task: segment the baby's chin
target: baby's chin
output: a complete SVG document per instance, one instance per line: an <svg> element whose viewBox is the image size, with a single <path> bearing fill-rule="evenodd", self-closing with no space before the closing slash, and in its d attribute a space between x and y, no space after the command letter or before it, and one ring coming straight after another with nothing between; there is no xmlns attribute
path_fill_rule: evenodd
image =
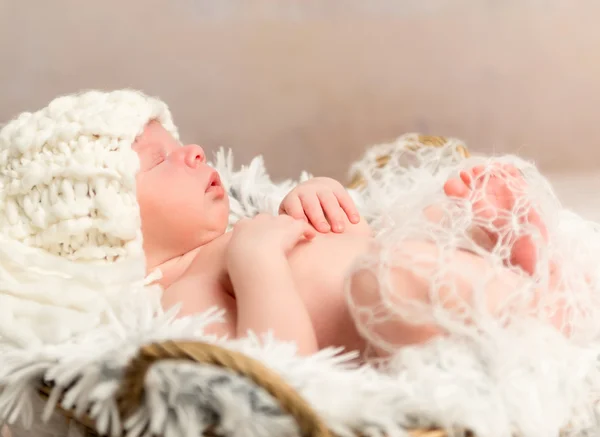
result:
<svg viewBox="0 0 600 437"><path fill-rule="evenodd" d="M227 233L228 222L227 224L226 222L222 228L221 228L215 233L216 235L214 239L220 238L221 237Z"/></svg>
<svg viewBox="0 0 600 437"><path fill-rule="evenodd" d="M228 225L227 221L221 222L211 230L207 230L202 239L202 243L199 245L205 245L214 241L226 234Z"/></svg>
<svg viewBox="0 0 600 437"><path fill-rule="evenodd" d="M221 234L225 233L229 225L229 220L230 210L229 203L229 199L226 194L221 206L221 207L215 217L216 231Z"/></svg>

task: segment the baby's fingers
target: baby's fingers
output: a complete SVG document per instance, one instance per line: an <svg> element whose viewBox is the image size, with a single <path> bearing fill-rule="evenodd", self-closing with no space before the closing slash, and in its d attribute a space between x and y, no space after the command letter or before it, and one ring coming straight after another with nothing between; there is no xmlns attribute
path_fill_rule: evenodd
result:
<svg viewBox="0 0 600 437"><path fill-rule="evenodd" d="M316 231L313 226L304 221L303 222L303 232L302 234L304 238L308 240L312 240L316 235Z"/></svg>
<svg viewBox="0 0 600 437"><path fill-rule="evenodd" d="M313 226L310 225L307 221L303 220L294 220L291 229L292 238L295 239L295 244L303 240L312 240L316 235L316 231Z"/></svg>
<svg viewBox="0 0 600 437"><path fill-rule="evenodd" d="M354 201L347 190L342 187L335 193L340 206L343 209L351 223L356 224L360 221L360 216L357 208Z"/></svg>
<svg viewBox="0 0 600 437"><path fill-rule="evenodd" d="M317 194L322 208L326 215L332 230L335 232L344 232L344 211L341 207L336 196L333 191L326 190Z"/></svg>
<svg viewBox="0 0 600 437"><path fill-rule="evenodd" d="M300 195L299 197L303 207L304 212L316 230L325 233L330 231L330 226L324 215L323 208L319 199L316 194L312 193L305 195Z"/></svg>
<svg viewBox="0 0 600 437"><path fill-rule="evenodd" d="M279 214L285 214L299 220L307 220L302 203L298 196L294 195L288 195L282 202L279 209Z"/></svg>

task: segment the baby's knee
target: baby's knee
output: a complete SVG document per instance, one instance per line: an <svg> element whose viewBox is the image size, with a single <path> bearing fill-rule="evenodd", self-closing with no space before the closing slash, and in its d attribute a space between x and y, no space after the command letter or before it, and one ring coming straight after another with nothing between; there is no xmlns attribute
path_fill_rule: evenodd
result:
<svg viewBox="0 0 600 437"><path fill-rule="evenodd" d="M361 268L356 270L350 275L349 282L349 297L354 304L359 307L372 304L379 297L379 282L375 272L368 268Z"/></svg>
<svg viewBox="0 0 600 437"><path fill-rule="evenodd" d="M415 299L422 300L429 286L428 279L434 267L434 260L438 257L435 248L431 243L419 241L407 241L400 247L393 248L389 254L380 247L373 248L358 261L349 278L348 294L351 299L357 306L381 304L382 299L389 302L399 299ZM419 257L418 269L410 259L415 256Z"/></svg>
<svg viewBox="0 0 600 437"><path fill-rule="evenodd" d="M413 274L409 269L398 266L371 265L355 269L348 279L347 298L352 316L359 332L368 343L379 358L387 356L403 346L425 342L440 332L435 327L428 324L414 323L406 312L406 305L411 301L423 299L426 287L424 280Z"/></svg>

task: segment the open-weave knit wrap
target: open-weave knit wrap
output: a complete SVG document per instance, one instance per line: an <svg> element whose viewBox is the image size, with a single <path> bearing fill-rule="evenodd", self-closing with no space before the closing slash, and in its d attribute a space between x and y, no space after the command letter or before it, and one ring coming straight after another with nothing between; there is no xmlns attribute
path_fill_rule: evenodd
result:
<svg viewBox="0 0 600 437"><path fill-rule="evenodd" d="M22 243L74 261L91 262L111 261L139 255L142 251L141 225L138 205L136 199L135 178L140 163L132 145L149 121L156 120L177 138L177 131L167 106L164 102L134 90L120 90L111 92L91 91L56 98L46 107L36 112L23 113L0 129L0 233Z"/></svg>

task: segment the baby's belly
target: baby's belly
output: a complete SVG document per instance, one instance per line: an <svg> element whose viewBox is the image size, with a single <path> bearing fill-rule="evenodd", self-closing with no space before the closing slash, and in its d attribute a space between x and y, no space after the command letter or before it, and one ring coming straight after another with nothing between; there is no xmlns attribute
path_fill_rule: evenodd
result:
<svg viewBox="0 0 600 437"><path fill-rule="evenodd" d="M348 350L364 349L364 344L357 331L349 313L344 293L345 279L351 266L358 256L366 251L370 240L370 232L364 223L341 234L330 233L326 234L319 234L313 241L297 246L290 255L289 259L297 289L304 301L313 322L320 348L331 346L343 346Z"/></svg>

